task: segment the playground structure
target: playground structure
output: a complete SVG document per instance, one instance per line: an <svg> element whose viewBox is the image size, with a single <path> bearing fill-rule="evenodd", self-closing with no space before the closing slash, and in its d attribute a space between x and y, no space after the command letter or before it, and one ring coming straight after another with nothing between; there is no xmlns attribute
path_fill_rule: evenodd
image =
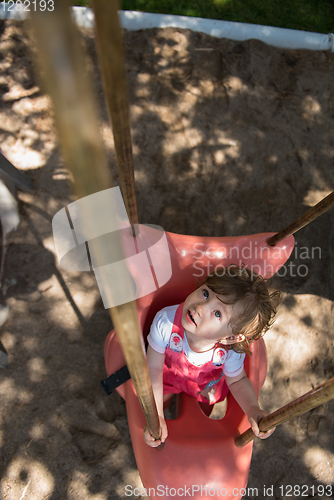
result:
<svg viewBox="0 0 334 500"><path fill-rule="evenodd" d="M146 410L147 410L150 405L150 404L145 402L146 400L146 395L142 395L138 394L140 400L145 411ZM81 189L78 191L81 196L89 194L89 192L94 192L96 191L93 191L94 186L90 183L90 190L88 193L81 185ZM122 326L121 327L122 320L119 320L117 325L117 320L113 316L113 320L117 329L118 333L120 333ZM129 415L138 414L138 405L136 406L130 406L131 409L135 407L137 411L129 411ZM130 397L133 397L129 395L129 396L126 397L133 402L128 404L133 405L131 404L136 405L135 401L139 401ZM154 429L155 425L153 421L152 427L153 427L152 431L152 435L155 432L159 432L158 429ZM66 141L67 142L67 146L70 150L71 146L70 141L68 137ZM171 235L170 238L171 243L173 239L177 240L176 236ZM137 384L135 372L132 376L134 380L135 384L136 384ZM294 248L293 247L292 241L290 238L290 249ZM271 236L273 235L267 235L265 239L264 240L264 244L266 244L267 237ZM133 424L138 426L139 425L138 429L139 429L141 424L142 424L142 420L141 419L140 424ZM105 30L98 30L99 33L105 33ZM122 315L122 309L125 310L125 308L121 308L120 311L120 315ZM129 199L130 198L125 195L124 194L125 200ZM74 156L72 156L72 157L73 162L70 163L75 163L74 158ZM221 245L223 241L218 241L218 244ZM133 220L135 219L135 215L131 218L132 217L129 218ZM187 402L184 403L184 408L186 408ZM136 385L137 391L137 393L140 392L137 387L137 385ZM179 236L179 242L180 244L180 239L182 240L181 236L180 238ZM150 410L146 412L150 415ZM99 2L95 3L98 7ZM225 422L229 420L224 418ZM131 368L131 364L128 363L130 368ZM134 446L138 446L135 443L134 441ZM133 225L137 224L133 221ZM244 426L244 422L243 424L240 429ZM138 438L136 439L139 439L139 434L138 432ZM114 134L115 132L115 126L114 128ZM116 133L118 129L116 127ZM75 178L77 179L77 177L75 174ZM190 239L188 238L184 238L188 240ZM128 309L126 313L127 315L128 313ZM127 342L128 341L123 342L126 344ZM131 193L131 188L129 190ZM104 17L107 19L107 16ZM80 179L78 182L79 182L80 185ZM289 252L287 252L288 256ZM153 420L154 422L154 418L153 416ZM101 185L100 190L102 187ZM275 243L278 244L278 242ZM177 423L174 424L177 425ZM161 455L162 458L162 455L164 452ZM244 481L243 484L245 484ZM99 164L98 162L97 165ZM147 324L146 327L147 329ZM154 409L153 412L154 414Z"/></svg>
<svg viewBox="0 0 334 500"><path fill-rule="evenodd" d="M169 436L161 452L147 446L143 439L144 416L140 409L139 402L132 381L128 381L117 389L126 402L129 426L139 472L145 487L157 490L159 485L167 485L179 492L185 486L191 489L193 485L205 485L212 490L206 495L217 498L225 492L228 496L246 487L252 451L252 444L238 450L234 443L234 438L243 432L249 426L247 418L233 398L229 394L227 413L223 420L212 420L205 415L195 399L182 393L182 414L175 420L168 421ZM167 233L172 269L172 277L166 285L138 300L137 305L140 322L145 335L148 331L149 327L157 311L166 306L181 302L196 286L193 267L196 244L200 244L204 254L203 269L209 265L215 267L223 263L227 266L235 262L235 250L250 245L254 248L267 247L267 264L274 269L278 269L292 250L294 242L292 235L280 245L281 253L265 244L269 234L255 235L249 237L221 238L202 238ZM257 395L265 379L267 362L264 341L255 342L252 356L247 356L246 369ZM124 360L117 336L113 330L108 336L105 347L105 355L107 374L113 373L124 366ZM252 258L245 264L259 266L264 271L263 260ZM194 498L206 497L201 490L193 491ZM139 235L148 231L144 226L139 226ZM222 259L221 255L224 250L230 259ZM221 459L229 456L229 460ZM214 490L217 496L212 495Z"/></svg>

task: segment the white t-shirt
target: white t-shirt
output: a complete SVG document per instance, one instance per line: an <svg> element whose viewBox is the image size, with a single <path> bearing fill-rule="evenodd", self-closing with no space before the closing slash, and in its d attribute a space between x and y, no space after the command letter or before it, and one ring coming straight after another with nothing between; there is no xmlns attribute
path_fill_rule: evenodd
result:
<svg viewBox="0 0 334 500"><path fill-rule="evenodd" d="M163 354L168 346L172 332L172 328L176 311L179 305L173 305L165 308L158 312L153 320L147 340L151 347L156 351ZM244 362L245 354L239 354L232 350L228 350L224 365L224 374L230 377L238 376L242 371L244 367ZM184 335L183 344L183 352L189 361L196 366L200 366L212 360L213 353L213 349L205 352L193 352L189 346L186 335Z"/></svg>

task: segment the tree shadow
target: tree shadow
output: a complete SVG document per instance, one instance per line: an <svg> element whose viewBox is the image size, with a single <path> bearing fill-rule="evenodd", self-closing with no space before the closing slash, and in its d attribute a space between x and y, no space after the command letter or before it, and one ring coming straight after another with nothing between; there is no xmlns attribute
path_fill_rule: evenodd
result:
<svg viewBox="0 0 334 500"><path fill-rule="evenodd" d="M139 218L141 222L160 224L166 231L216 237L277 231L295 219L334 188L331 172L333 157L331 138L334 88L329 69L333 67L333 56L329 54L277 50L255 41L241 43L215 39L185 30L166 29L124 34ZM4 487L11 473L18 479L16 494L19 498L33 476L32 465L39 465L46 495L53 500L71 495L86 499L98 493L104 498L117 500L124 497L124 484L139 485L126 419L125 404L116 392L106 399L99 391L99 381L104 378L103 342L112 327L108 313L103 308L94 277L88 273L75 273L60 269L55 261L51 226L52 216L72 201L70 181L56 147L45 147L53 131L38 130L40 142L30 144L30 148L38 147L44 159L43 166L25 172L36 183L33 195L19 193L21 222L18 230L9 236L5 280L17 280L2 298L10 306L11 316L1 331L1 338L9 353L9 366L0 374L4 397L0 460ZM329 356L334 289L332 284L333 212L329 212L297 234L296 247L285 268L272 282L284 291L281 318L268 336L269 366L267 384L261 394L261 399L270 410L286 403L285 395L294 397L334 374ZM332 403L277 430L270 441L255 443L249 486L258 487L260 499L265 485L275 485L275 498L279 498L279 485L292 484L321 484L312 453L317 446L325 455L319 455L321 463L334 452L327 430L331 423ZM87 30L84 34L94 76L98 104L113 180L118 178L114 152L109 142L110 132L92 33ZM22 74L14 69L19 64L17 52L3 88L5 95L15 83L23 85ZM1 136L9 148L20 132L3 122ZM300 349L302 362L296 368L288 356L284 358L275 345L294 351ZM35 116L16 117L16 123L36 129ZM297 341L300 331L311 345L306 353ZM16 113L11 102L3 112L6 117ZM304 443L302 427L307 428L308 443ZM30 59L19 61L29 67ZM14 23L16 32L22 29Z"/></svg>

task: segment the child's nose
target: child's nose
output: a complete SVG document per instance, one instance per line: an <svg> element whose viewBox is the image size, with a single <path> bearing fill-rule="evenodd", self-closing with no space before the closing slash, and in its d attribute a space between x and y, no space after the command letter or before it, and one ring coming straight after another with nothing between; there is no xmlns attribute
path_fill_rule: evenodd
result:
<svg viewBox="0 0 334 500"><path fill-rule="evenodd" d="M205 314L205 309L207 305L208 304L203 303L199 303L195 305L195 310L198 315L199 313L199 316L203 316L204 312Z"/></svg>

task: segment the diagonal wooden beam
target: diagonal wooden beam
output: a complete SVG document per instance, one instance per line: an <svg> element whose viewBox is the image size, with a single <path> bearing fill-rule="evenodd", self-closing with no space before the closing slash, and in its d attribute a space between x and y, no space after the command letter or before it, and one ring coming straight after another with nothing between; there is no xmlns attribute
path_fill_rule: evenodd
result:
<svg viewBox="0 0 334 500"><path fill-rule="evenodd" d="M84 60L77 32L70 16L69 3L65 0L57 0L54 12L36 10L32 16L33 24L38 46L39 58L46 87L52 99L59 138L66 164L73 174L75 191L80 198L110 188L110 177L99 130L99 125L93 97L93 90L90 80L85 77ZM145 356L142 336L135 301L108 309L117 332L129 370L151 434L156 439L160 438L161 430ZM123 268L123 277L107 290L111 297L116 297L121 286L125 291L132 290L131 275ZM123 263L124 257L122 243L115 230L115 245ZM97 245L94 256L98 264L105 250ZM115 213L102 214L108 217L116 217ZM90 221L94 225L94 216ZM95 215L101 218L101 213Z"/></svg>
<svg viewBox="0 0 334 500"><path fill-rule="evenodd" d="M334 191L326 197L300 217L285 228L273 236L268 239L267 242L269 245L274 246L281 241L299 230L304 227L317 218L329 210L334 206Z"/></svg>
<svg viewBox="0 0 334 500"><path fill-rule="evenodd" d="M135 235L134 225L138 225L138 217L136 199L132 147L130 125L128 96L124 57L123 40L118 17L119 5L118 0L94 0L93 5L95 16L96 35L98 44L98 49L102 72L105 94L107 101L109 116L112 126L117 160L123 194L130 222Z"/></svg>
<svg viewBox="0 0 334 500"><path fill-rule="evenodd" d="M260 431L267 431L286 422L291 419L309 411L314 408L334 399L334 377L290 403L263 418L259 422L259 427ZM256 438L251 428L236 438L235 443L237 447L242 447Z"/></svg>

